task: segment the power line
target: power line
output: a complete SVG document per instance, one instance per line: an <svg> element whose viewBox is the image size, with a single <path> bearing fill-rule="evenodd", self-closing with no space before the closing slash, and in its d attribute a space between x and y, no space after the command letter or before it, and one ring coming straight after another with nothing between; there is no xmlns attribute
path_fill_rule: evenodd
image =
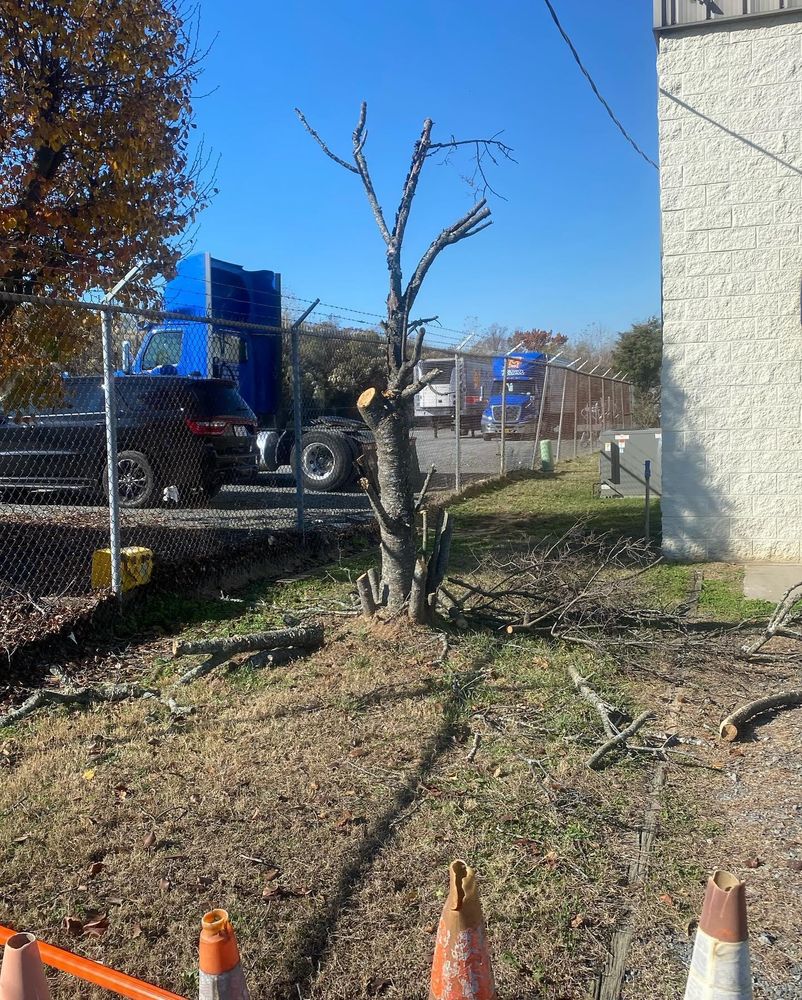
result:
<svg viewBox="0 0 802 1000"><path fill-rule="evenodd" d="M653 167L659 170L658 164L647 155L627 131L599 90L589 72L584 65L576 49L567 33L563 27L550 0L543 0L554 23L570 50L573 57L582 73L587 80L594 94L600 102L615 125L627 141L643 159Z"/></svg>

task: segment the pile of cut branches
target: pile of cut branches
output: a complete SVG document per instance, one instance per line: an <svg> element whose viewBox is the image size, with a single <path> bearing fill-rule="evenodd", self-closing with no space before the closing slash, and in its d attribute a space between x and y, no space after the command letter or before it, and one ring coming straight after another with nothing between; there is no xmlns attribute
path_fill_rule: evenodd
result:
<svg viewBox="0 0 802 1000"><path fill-rule="evenodd" d="M653 632L661 632L660 643L670 642L673 632L678 641L687 642L691 633L723 631L732 627L722 623L690 620L678 609L644 606L642 589L635 580L662 561L647 543L612 533L589 532L583 524L576 524L558 538L550 537L534 543L526 551L500 554L493 552L483 555L471 579L449 576L440 593L449 601L448 614L458 624L487 628L513 635L519 632L600 649L611 639L619 650L622 645L643 646L656 641Z"/></svg>

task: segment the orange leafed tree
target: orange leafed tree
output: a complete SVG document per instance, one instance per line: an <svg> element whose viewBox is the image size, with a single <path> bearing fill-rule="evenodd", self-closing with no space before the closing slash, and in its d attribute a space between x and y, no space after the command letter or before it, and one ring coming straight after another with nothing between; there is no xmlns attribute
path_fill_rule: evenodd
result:
<svg viewBox="0 0 802 1000"><path fill-rule="evenodd" d="M516 330L512 338L514 342L521 343L525 350L547 353L553 353L566 344L569 339L566 335L549 330L535 328L528 330Z"/></svg>
<svg viewBox="0 0 802 1000"><path fill-rule="evenodd" d="M194 11L175 0L0 0L0 291L78 296L93 287L107 287L140 261L148 274L170 274L181 252L182 235L209 197L209 181L204 181L203 153L191 153L192 89L198 77L202 55L197 48ZM23 321L27 336L0 335L0 343L14 344L14 351L0 360L0 372L21 366L20 340L35 332L29 350L64 360L82 339L74 330L53 342L53 328ZM0 301L0 323L21 322L12 304ZM35 329L44 328L44 341L36 342Z"/></svg>

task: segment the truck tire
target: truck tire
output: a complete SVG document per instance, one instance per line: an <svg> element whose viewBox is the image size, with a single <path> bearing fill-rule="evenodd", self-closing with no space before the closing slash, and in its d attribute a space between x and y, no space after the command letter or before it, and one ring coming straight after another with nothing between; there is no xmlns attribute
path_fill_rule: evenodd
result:
<svg viewBox="0 0 802 1000"><path fill-rule="evenodd" d="M354 459L352 449L346 436L334 431L308 431L302 438L301 468L304 488L311 491L335 491L347 483L352 473ZM295 446L292 447L291 466L295 470Z"/></svg>

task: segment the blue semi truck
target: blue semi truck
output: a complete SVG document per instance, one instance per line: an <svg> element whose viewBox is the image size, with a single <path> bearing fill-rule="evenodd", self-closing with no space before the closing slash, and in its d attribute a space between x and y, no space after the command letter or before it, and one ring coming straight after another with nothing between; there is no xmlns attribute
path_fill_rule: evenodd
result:
<svg viewBox="0 0 802 1000"><path fill-rule="evenodd" d="M249 270L200 252L181 260L175 278L165 286L164 311L198 318L197 322L170 319L147 327L135 358L126 350L123 363L124 373L232 379L257 418L259 448L262 467L270 472L288 464L295 470L295 436L291 421L283 426L291 409L282 398L281 276L270 270ZM302 428L301 467L305 489L325 491L347 487L357 474L356 460L372 437L362 421L320 416ZM232 326L228 323L247 323L269 329L255 330Z"/></svg>
<svg viewBox="0 0 802 1000"><path fill-rule="evenodd" d="M493 379L490 398L481 418L481 426L484 439L489 440L501 434L502 424L502 409L505 408L505 435L526 437L535 436L540 409L546 368L550 356L536 351L527 351L493 358ZM506 373L506 395L504 387Z"/></svg>

